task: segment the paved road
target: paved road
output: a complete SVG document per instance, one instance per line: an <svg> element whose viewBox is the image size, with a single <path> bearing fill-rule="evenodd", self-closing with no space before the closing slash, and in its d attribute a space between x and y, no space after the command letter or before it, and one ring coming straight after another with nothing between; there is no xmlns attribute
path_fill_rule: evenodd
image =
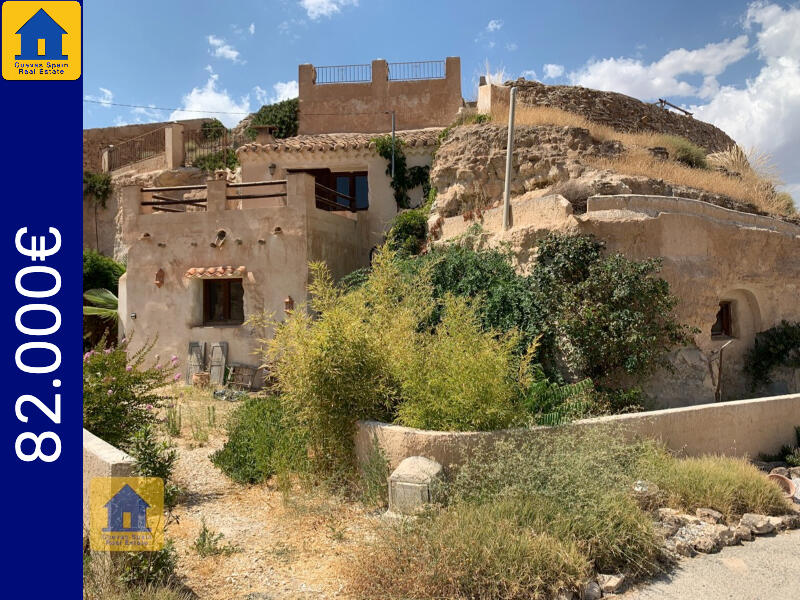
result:
<svg viewBox="0 0 800 600"><path fill-rule="evenodd" d="M625 600L800 600L800 529L789 533L783 533L773 537L759 538L742 546L724 548L719 554L701 555L691 559L682 559L677 570L640 589L632 590L618 597Z"/></svg>

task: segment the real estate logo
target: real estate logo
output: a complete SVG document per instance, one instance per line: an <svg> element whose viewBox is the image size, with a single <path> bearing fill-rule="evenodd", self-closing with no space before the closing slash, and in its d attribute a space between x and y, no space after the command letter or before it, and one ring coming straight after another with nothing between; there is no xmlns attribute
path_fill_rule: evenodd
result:
<svg viewBox="0 0 800 600"><path fill-rule="evenodd" d="M89 514L90 520L90 545L92 550L113 551L150 551L162 549L164 542L164 518L163 504L164 488L162 479L150 477L95 477L90 482Z"/></svg>
<svg viewBox="0 0 800 600"><path fill-rule="evenodd" d="M81 5L76 1L25 1L7 0L2 7L2 73L5 80L75 80L81 76Z"/></svg>

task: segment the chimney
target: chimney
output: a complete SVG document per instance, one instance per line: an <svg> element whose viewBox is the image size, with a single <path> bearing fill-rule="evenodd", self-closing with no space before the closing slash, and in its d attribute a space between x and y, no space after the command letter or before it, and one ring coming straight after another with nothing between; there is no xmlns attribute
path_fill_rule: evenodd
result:
<svg viewBox="0 0 800 600"><path fill-rule="evenodd" d="M274 135L277 130L277 127L273 125L258 125L252 127L257 131L255 142L264 145L275 143L275 139Z"/></svg>

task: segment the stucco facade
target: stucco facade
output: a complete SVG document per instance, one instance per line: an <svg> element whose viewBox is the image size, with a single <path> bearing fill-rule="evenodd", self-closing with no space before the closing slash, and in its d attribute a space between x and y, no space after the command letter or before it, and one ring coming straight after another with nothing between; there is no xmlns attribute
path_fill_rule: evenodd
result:
<svg viewBox="0 0 800 600"><path fill-rule="evenodd" d="M243 318L264 313L281 320L289 298L295 306L307 300L308 262L325 260L336 278L369 264L371 249L383 242L386 227L398 210L386 171L388 162L377 155L369 136L301 136L287 140L248 144L238 150L242 168L242 183L234 184L215 179L199 185L152 188L129 186L122 189L122 243L126 247L128 270L121 279L119 295L120 335L133 336L134 347L157 338L155 351L165 358L175 353L185 363L190 342L228 343L227 362L255 365L258 339L270 334L246 323L227 324L209 323L207 280L241 280ZM304 170L318 170L367 172L369 206L364 210L323 210L318 204L319 187L314 176ZM403 133L409 166L430 164L438 129ZM168 204L159 207L148 204L166 197L197 203L189 206Z"/></svg>
<svg viewBox="0 0 800 600"><path fill-rule="evenodd" d="M591 233L606 243L609 251L622 253L631 258L662 257L663 263L662 276L669 282L671 291L678 299L677 316L681 322L699 331L694 337L695 346L675 350L669 358L676 371L658 373L647 382L644 390L657 407L681 406L714 401L719 375L718 351L725 344L720 390L722 400L752 397L743 368L744 355L753 345L756 333L777 325L782 320L799 321L800 315L800 226L774 218L738 212L695 200L671 197L624 195L590 197L585 215L575 215L571 204L560 196L537 197L530 193L512 200L512 226L505 232L502 228L502 208L494 208L483 212L479 220L492 243L509 242L523 270L534 259L537 240L550 231ZM760 392L785 393L800 392L800 369L776 371L772 388ZM730 335L712 336L711 331L722 302L731 303L732 330ZM458 216L441 221L441 240L454 239L475 222Z"/></svg>
<svg viewBox="0 0 800 600"><path fill-rule="evenodd" d="M436 72L436 77L426 76L428 63L388 63L384 60L375 60L369 65L355 65L343 67L315 67L310 64L300 65L298 75L299 97L299 134L350 132L385 132L391 128L391 118L387 111L395 111L397 130L406 130L449 125L462 107L460 57L449 57L444 61L430 61L434 63L444 62L444 73ZM331 69L335 74L344 73L344 77L332 79L339 82L323 83L322 69ZM369 74L368 79L348 77L349 72L360 67ZM412 79L402 77L420 77Z"/></svg>

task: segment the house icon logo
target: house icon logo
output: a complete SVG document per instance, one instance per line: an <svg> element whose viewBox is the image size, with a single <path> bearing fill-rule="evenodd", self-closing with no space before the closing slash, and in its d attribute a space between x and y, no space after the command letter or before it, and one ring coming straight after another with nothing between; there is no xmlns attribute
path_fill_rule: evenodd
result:
<svg viewBox="0 0 800 600"><path fill-rule="evenodd" d="M64 60L69 59L67 55L62 54L62 36L68 33L41 7L24 25L17 30L16 34L21 36L21 54L14 56L19 60Z"/></svg>
<svg viewBox="0 0 800 600"><path fill-rule="evenodd" d="M108 511L107 526L102 530L106 532L151 532L147 525L147 509L151 506L126 483L123 488L112 497L104 506Z"/></svg>
<svg viewBox="0 0 800 600"><path fill-rule="evenodd" d="M89 539L92 550L107 551L150 551L162 549L164 542L164 530L165 518L163 501L164 497L164 484L162 478L150 477L94 477L89 481L88 515L84 513L84 524L88 526Z"/></svg>
<svg viewBox="0 0 800 600"><path fill-rule="evenodd" d="M62 1L51 0L41 1L6 0L2 5L2 75L5 80L75 80L81 77L81 32L82 24L80 3L72 0Z"/></svg>

